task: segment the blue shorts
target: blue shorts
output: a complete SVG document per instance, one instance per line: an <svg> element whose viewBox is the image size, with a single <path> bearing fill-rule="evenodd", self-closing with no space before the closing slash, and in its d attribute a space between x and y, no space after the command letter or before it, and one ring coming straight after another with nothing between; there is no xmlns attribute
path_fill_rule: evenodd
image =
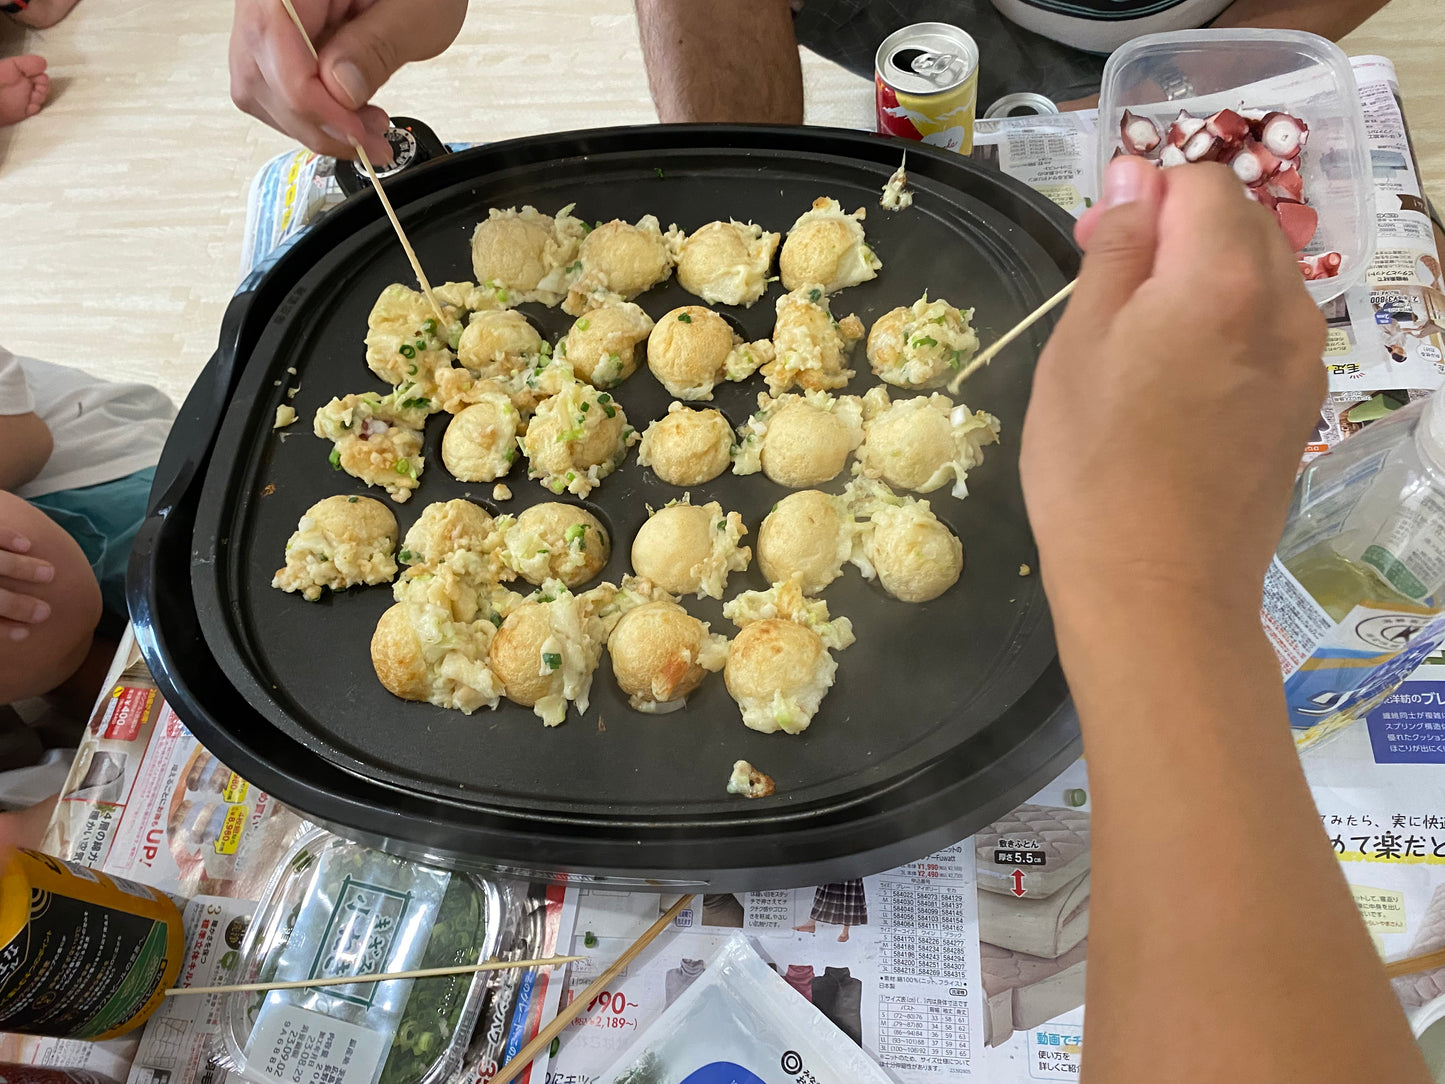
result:
<svg viewBox="0 0 1445 1084"><path fill-rule="evenodd" d="M125 582L129 557L136 533L144 520L155 468L150 467L116 480L91 486L59 491L30 499L30 503L50 517L80 545L99 583L106 611L123 619L127 616Z"/></svg>

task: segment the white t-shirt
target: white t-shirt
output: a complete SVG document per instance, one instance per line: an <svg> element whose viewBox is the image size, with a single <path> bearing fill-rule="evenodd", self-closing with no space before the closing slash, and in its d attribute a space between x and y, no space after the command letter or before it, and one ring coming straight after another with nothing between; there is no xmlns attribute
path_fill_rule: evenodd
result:
<svg viewBox="0 0 1445 1084"><path fill-rule="evenodd" d="M1033 32L1078 49L1099 54L1108 54L1128 41L1144 34L1199 28L1210 23L1228 7L1232 0L992 0L995 8L1011 21Z"/></svg>
<svg viewBox="0 0 1445 1084"><path fill-rule="evenodd" d="M16 356L0 346L0 415L37 414L50 430L54 445L53 453L37 477L16 492L24 499L113 481L156 464L175 415L175 408L164 394L147 384L106 382L80 370Z"/></svg>

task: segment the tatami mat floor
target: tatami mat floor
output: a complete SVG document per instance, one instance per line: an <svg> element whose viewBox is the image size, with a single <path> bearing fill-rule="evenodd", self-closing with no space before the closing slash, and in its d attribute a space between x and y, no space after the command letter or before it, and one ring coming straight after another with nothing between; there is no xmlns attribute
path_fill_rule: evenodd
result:
<svg viewBox="0 0 1445 1084"><path fill-rule="evenodd" d="M84 368L98 375L151 381L179 400L214 347L222 312L236 284L248 182L264 161L289 147L288 140L239 113L229 102L226 54L231 5L223 0L83 0L72 16L50 31L22 33L0 16L0 56L28 50L47 56L57 84L51 102L39 116L0 132L0 342L13 350ZM492 140L556 130L654 121L630 0L535 0L473 6L460 40L441 58L406 69L378 96L379 105L427 120L445 139ZM1438 0L1395 0L1344 44L1349 52L1386 54L1397 64L1427 188L1438 203L1445 200L1445 5ZM814 57L805 56L810 122L860 127L872 123L870 83Z"/></svg>

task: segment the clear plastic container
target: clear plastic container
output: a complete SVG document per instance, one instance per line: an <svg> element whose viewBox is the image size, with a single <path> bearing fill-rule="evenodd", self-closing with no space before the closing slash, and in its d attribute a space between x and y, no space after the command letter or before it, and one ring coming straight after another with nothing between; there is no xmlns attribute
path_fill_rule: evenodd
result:
<svg viewBox="0 0 1445 1084"><path fill-rule="evenodd" d="M494 954L501 923L499 893L489 882L412 863L351 843L318 828L298 839L267 885L243 941L237 983L262 982L454 966L484 961ZM222 996L220 1065L257 1084L289 1084L295 1073L345 1084L440 1084L459 1069L484 1001L487 973Z"/></svg>
<svg viewBox="0 0 1445 1084"><path fill-rule="evenodd" d="M1202 117L1224 108L1287 112L1309 125L1309 136L1299 158L1305 201L1319 213L1318 229L1306 252L1338 252L1343 259L1337 276L1305 282L1316 302L1323 305L1360 281L1375 251L1376 233L1372 175L1362 109L1352 68L1344 52L1327 39L1301 31L1250 29L1206 29L1140 36L1114 51L1105 66L1100 93L1098 166L1100 177L1120 144L1120 123L1125 110L1152 118L1163 131L1182 109ZM1171 96L1166 97L1156 76L1162 75Z"/></svg>
<svg viewBox="0 0 1445 1084"><path fill-rule="evenodd" d="M1262 623L1280 659L1291 725L1300 749L1315 745L1359 719L1384 700L1445 640L1445 394L1437 392L1374 422L1310 463L1297 480L1289 517L1265 583Z"/></svg>

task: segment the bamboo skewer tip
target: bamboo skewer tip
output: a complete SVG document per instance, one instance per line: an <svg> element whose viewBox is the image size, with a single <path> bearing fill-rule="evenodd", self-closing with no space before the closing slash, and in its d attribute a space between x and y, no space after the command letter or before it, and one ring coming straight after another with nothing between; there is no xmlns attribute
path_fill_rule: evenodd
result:
<svg viewBox="0 0 1445 1084"><path fill-rule="evenodd" d="M411 265L421 290L441 325L445 325L446 318L415 252L374 169L369 157L359 141L352 140L352 146L364 168ZM319 59L319 55L302 21L291 0L280 0L314 59Z"/></svg>

